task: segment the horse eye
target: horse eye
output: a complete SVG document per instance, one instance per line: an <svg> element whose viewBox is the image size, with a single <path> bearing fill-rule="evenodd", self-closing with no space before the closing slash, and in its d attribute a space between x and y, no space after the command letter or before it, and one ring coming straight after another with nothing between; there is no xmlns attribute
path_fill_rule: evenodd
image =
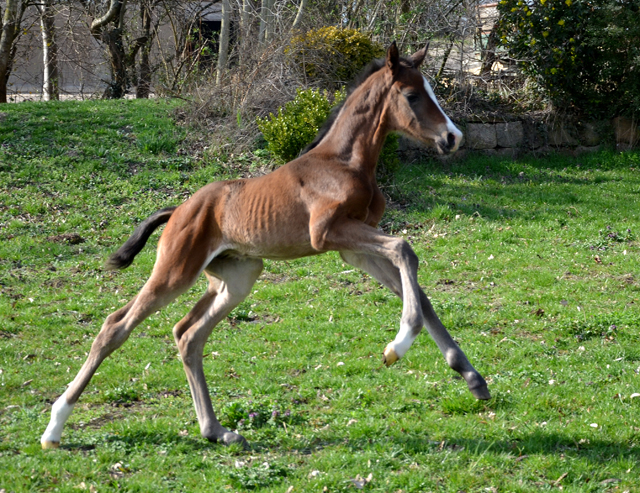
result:
<svg viewBox="0 0 640 493"><path fill-rule="evenodd" d="M415 93L411 93L411 94L404 95L408 101L410 105L412 105L418 102L419 98L419 95Z"/></svg>

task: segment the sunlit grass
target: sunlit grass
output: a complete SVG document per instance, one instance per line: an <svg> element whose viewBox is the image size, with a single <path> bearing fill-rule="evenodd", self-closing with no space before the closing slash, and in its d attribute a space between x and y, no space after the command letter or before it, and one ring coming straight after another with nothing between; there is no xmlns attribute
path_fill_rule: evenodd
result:
<svg viewBox="0 0 640 493"><path fill-rule="evenodd" d="M202 281L168 308L146 320L121 349L102 365L69 420L60 451L40 451L39 438L48 420L51 403L77 373L105 316L131 298L146 280L154 260L156 234L129 270L105 272L103 262L126 238L140 220L159 208L178 203L208 181L234 175L233 167L212 155L196 161L180 150L185 132L170 121L175 102L30 103L5 107L0 136L0 487L12 491L221 491L355 491L353 479L373 477L364 490L385 492L462 491L629 491L639 490L640 432L640 377L638 252L640 177L640 154L605 152L579 157L525 158L515 161L477 157L462 161L407 163L384 191L393 199L381 225L411 242L421 260L420 280L443 321L489 383L492 401L476 402L424 333L402 361L388 370L381 365L380 353L397 331L402 303L367 276L343 263L336 253L292 262L269 262L249 297L214 331L206 348L205 368L215 408L223 424L239 427L254 448L248 452L224 448L201 439L189 392L170 328L189 310L205 287ZM259 166L264 158L243 157L249 166Z"/></svg>

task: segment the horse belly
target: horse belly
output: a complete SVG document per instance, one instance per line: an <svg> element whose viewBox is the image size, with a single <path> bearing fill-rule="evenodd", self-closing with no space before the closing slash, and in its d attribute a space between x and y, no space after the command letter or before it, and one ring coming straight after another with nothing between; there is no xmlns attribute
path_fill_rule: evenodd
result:
<svg viewBox="0 0 640 493"><path fill-rule="evenodd" d="M262 208L249 208L245 213L236 215L235 220L227 222L224 229L226 238L233 245L233 249L243 256L279 260L292 259L312 255L319 253L311 245L309 230L309 216L301 207L289 207L276 211L267 206Z"/></svg>

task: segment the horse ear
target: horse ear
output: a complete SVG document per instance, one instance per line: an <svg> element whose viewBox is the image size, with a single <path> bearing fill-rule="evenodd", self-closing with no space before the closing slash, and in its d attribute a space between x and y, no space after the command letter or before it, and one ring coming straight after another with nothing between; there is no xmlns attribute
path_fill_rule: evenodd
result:
<svg viewBox="0 0 640 493"><path fill-rule="evenodd" d="M428 50L429 45L428 41L425 46L421 49L412 55L411 55L410 59L413 65L417 68L421 65L425 58Z"/></svg>
<svg viewBox="0 0 640 493"><path fill-rule="evenodd" d="M400 58L397 46L395 40L390 46L387 51L386 60L386 64L391 71L394 77L395 77L400 67Z"/></svg>

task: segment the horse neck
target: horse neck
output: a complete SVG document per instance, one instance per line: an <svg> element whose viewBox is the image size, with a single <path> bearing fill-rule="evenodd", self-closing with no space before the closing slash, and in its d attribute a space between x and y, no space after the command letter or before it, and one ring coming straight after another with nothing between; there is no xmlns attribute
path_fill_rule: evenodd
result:
<svg viewBox="0 0 640 493"><path fill-rule="evenodd" d="M364 82L348 97L326 137L321 142L317 149L333 154L344 162L348 162L349 166L363 171L374 176L376 164L387 134L387 124L385 116L386 98L391 86L391 82L388 78L385 69L375 73Z"/></svg>

